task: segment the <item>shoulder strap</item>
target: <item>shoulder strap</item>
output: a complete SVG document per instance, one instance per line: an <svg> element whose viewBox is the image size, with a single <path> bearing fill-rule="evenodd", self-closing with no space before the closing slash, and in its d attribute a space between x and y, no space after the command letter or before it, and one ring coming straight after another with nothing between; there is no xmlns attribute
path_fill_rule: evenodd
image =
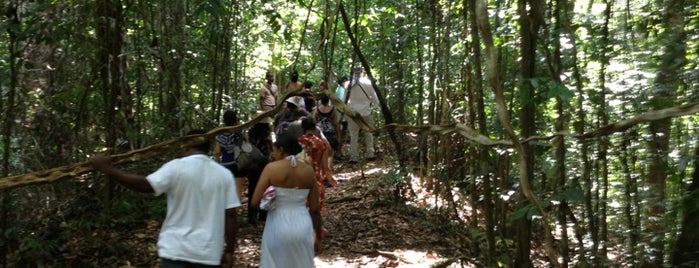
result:
<svg viewBox="0 0 699 268"><path fill-rule="evenodd" d="M264 88L268 93L269 91L270 96L272 96L273 97L275 106L276 106L277 102L276 92L274 92L271 90L271 86L272 84L265 83Z"/></svg>
<svg viewBox="0 0 699 268"><path fill-rule="evenodd" d="M358 80L357 84L360 88L367 98L367 99L371 99L370 98L363 87L362 86L360 82Z"/></svg>

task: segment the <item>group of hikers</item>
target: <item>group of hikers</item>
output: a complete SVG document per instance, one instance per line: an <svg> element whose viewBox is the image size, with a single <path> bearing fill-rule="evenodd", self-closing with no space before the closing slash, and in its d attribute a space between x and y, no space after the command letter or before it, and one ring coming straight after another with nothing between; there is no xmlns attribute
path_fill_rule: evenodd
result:
<svg viewBox="0 0 699 268"><path fill-rule="evenodd" d="M377 104L376 92L360 68L352 70L351 78L341 77L334 92L329 91L324 81L319 82L314 93L312 82L300 83L297 71L291 73L289 83L280 92L271 72L266 73L266 81L259 92L260 108L256 117L275 108L280 100L285 103L284 110L272 118L264 117L247 130L217 135L214 142L208 140L184 150L182 157L169 161L148 176L132 173L114 167L107 156L94 156L89 161L93 167L119 183L133 190L156 195L167 194L167 212L160 231L157 245L162 267L232 267L237 243L238 209L244 202L243 195L247 181L247 224L264 223L261 247L260 267L313 267L314 258L322 249L322 244L327 232L322 226L322 219L326 212L325 188L339 186L333 175L333 160L339 158L348 158L349 163L376 160L373 137L367 125L373 125L372 110ZM244 142L258 149L266 160L252 168L243 169L236 162L237 150ZM333 94L346 105L346 109L358 113L353 117L341 114L331 102L329 94ZM223 125L232 126L239 124L238 112L228 110L223 113ZM349 155L343 152L344 132L349 131ZM364 159L360 159L359 133L363 131ZM302 94L282 100L281 96L300 90ZM205 130L191 130L188 135L206 134ZM208 156L213 148L214 158Z"/></svg>

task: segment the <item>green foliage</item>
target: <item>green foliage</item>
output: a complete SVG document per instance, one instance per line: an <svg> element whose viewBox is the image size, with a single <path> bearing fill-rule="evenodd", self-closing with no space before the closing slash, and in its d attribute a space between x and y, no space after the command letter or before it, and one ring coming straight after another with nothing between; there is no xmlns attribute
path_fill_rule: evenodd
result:
<svg viewBox="0 0 699 268"><path fill-rule="evenodd" d="M486 233L480 230L476 229L470 229L469 232L471 239L474 241L484 242L486 238Z"/></svg>
<svg viewBox="0 0 699 268"><path fill-rule="evenodd" d="M112 205L110 213L117 216L113 218L113 223L117 226L123 225L125 223L131 223L135 221L140 216L138 212L134 210L134 206L126 200L117 200L112 203Z"/></svg>
<svg viewBox="0 0 699 268"><path fill-rule="evenodd" d="M566 189L563 193L562 197L563 197L565 201L576 204L580 204L584 202L584 194L581 188L580 188L578 184L576 187L571 187Z"/></svg>
<svg viewBox="0 0 699 268"><path fill-rule="evenodd" d="M531 220L536 217L540 215L539 214L535 206L531 204L527 204L522 207L514 212L512 214L509 218L509 220L513 220L512 221L521 219L526 217L526 219Z"/></svg>
<svg viewBox="0 0 699 268"><path fill-rule="evenodd" d="M10 260L16 263L24 265L34 264L38 266L42 266L42 264L50 263L53 256L55 256L59 248L57 241L50 241L30 236L21 238L19 248L17 254L18 259Z"/></svg>
<svg viewBox="0 0 699 268"><path fill-rule="evenodd" d="M121 1L123 20L119 34L125 38L122 50L108 52L125 63L119 67L124 83L111 94L102 91L114 81L100 77L100 69L110 63L96 59L103 50L97 35L99 19L114 21L118 14L105 18L96 16L102 2L60 1L3 2L2 8L19 3L20 24L7 19L0 22L0 108L7 109L9 92L9 32L13 33L19 47L15 118L3 118L2 124L14 123L8 133L0 133L0 138L10 138L10 148L0 147L0 153L9 152L9 172L21 173L82 162L91 155L103 150L111 133L124 147L107 149L119 152L141 148L181 135L169 127L174 122L183 128L214 128L223 109L237 109L247 120L258 107L257 93L265 71L274 69L280 88L287 82L290 69L300 70L302 79L316 81L349 74L349 67L359 63L342 20L335 18L337 3L324 1L251 1L205 0L187 1L185 33L172 55L162 47L173 37L163 35L163 1ZM519 111L528 104L536 104L535 135L549 135L563 118L562 130L586 132L651 110L697 101L696 61L699 47L696 16L680 17L687 39L679 45L686 47L688 63L664 89L677 95L660 99L655 82L666 48L673 47L665 11L674 6L652 1L631 1L627 7L612 3L571 3L543 6L545 27L537 35L535 78L521 81L519 16L515 2L488 2L488 27L493 35L504 105L517 133L521 126ZM386 1L343 2L353 31L393 118L400 124L419 125L441 121L466 123L493 140L507 140L488 75L482 37L472 30L469 2L424 2L392 0ZM625 245L628 239L630 224L652 205L639 197L648 186L649 156L657 152L647 145L653 138L645 123L600 139L564 138L565 159L558 159L551 139L528 141L534 148L534 192L548 203L568 201L585 237L596 237L597 221L607 221L609 240ZM16 203L24 217L17 216L5 233L11 241L1 241L15 249L14 261L37 259L32 264L54 264L47 258L61 249L56 245L70 244L100 256L75 266L95 266L93 261L106 255L121 253L123 245L109 244L110 240L77 242L70 240L104 227L116 232L142 224L142 220L163 217L165 198L149 198L120 192L110 207L114 219L102 214L102 192L69 184L57 190L33 190L25 196L39 195L50 204L34 210L34 202L22 198ZM697 115L672 119L667 162L678 161L679 165L668 170L663 207L693 209L680 203L688 178L689 159L680 149L697 144ZM495 146L488 161L460 162L471 150L455 157L454 164L425 168L451 175L471 169L492 171L492 193L519 193L515 178L519 172L512 148ZM372 180L369 191L381 200L400 201L411 188L407 168L396 167L379 179ZM495 200L499 215L510 215L509 220L539 217L531 204L514 210L512 201ZM48 238L29 223L38 222L47 228L66 227L65 236ZM498 254L502 263L512 263L507 254L515 243L511 236L496 239L505 254ZM184 57L176 73L162 68L171 55ZM482 198L484 189L458 180L459 187ZM177 91L177 109L171 114L164 110L164 102ZM165 76L180 75L182 88L167 88ZM565 171L555 188L549 183L559 170L553 165L563 161ZM697 13L699 5L691 1L680 5L683 12ZM675 228L682 213L670 212L665 223ZM522 85L534 87L536 95L519 97ZM608 209L607 219L592 218L603 208ZM105 117L113 113L116 125L107 125ZM603 15L607 4L611 5L613 17ZM501 231L506 223L498 222L490 227ZM55 204L80 204L68 210ZM399 142L404 140L410 133L399 133ZM604 32L605 19L609 19L609 32ZM481 89L482 99L470 94ZM474 230L473 236L482 239L482 234ZM606 164L600 155L608 152ZM596 250L587 246L579 252ZM448 142L437 146L457 146Z"/></svg>
<svg viewBox="0 0 699 268"><path fill-rule="evenodd" d="M272 9L265 9L262 14L266 16L266 22L269 26L273 34L277 34L280 31L281 27L281 21L280 23L281 17L280 15L276 10Z"/></svg>
<svg viewBox="0 0 699 268"><path fill-rule="evenodd" d="M682 214L687 215L699 215L699 190L693 190L695 191L688 192L682 196L682 200L681 205L679 208L682 212Z"/></svg>

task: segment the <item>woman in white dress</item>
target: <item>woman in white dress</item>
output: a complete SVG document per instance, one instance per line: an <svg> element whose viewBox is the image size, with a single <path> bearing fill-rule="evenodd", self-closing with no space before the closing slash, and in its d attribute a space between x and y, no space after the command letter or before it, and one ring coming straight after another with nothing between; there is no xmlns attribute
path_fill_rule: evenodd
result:
<svg viewBox="0 0 699 268"><path fill-rule="evenodd" d="M260 177L251 204L258 209L266 189L270 186L274 187L275 197L273 201L273 209L269 209L262 238L260 268L274 268L278 267L291 268L312 268L315 254L319 253L321 248L321 220L319 200L319 191L314 172L312 167L303 161L296 161L294 155L300 153L302 149L298 142L291 135L283 134L278 137L272 148L272 156L274 160L265 167Z"/></svg>

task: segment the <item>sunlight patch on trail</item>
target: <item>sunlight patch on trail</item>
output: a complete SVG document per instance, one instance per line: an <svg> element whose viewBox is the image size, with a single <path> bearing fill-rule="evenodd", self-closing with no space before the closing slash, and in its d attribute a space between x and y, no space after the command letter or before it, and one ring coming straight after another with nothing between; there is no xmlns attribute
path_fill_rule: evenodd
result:
<svg viewBox="0 0 699 268"><path fill-rule="evenodd" d="M337 173L333 174L333 176L336 180L341 181L345 181L353 179L361 178L362 174L362 172L359 168L350 172L345 172ZM382 168L372 168L368 169L364 169L364 175L366 176L373 175L377 173L385 174L386 170Z"/></svg>
<svg viewBox="0 0 699 268"><path fill-rule="evenodd" d="M433 265L446 261L446 259L429 252L425 252L410 250L397 250L393 252L386 252L375 257L369 256L363 256L353 259L338 257L331 259L320 256L315 257L315 268L341 268L352 267L371 268L388 267L411 268L417 268L430 267ZM441 266L446 268L457 267L463 267L456 262L446 266ZM466 267L470 266L462 266Z"/></svg>

